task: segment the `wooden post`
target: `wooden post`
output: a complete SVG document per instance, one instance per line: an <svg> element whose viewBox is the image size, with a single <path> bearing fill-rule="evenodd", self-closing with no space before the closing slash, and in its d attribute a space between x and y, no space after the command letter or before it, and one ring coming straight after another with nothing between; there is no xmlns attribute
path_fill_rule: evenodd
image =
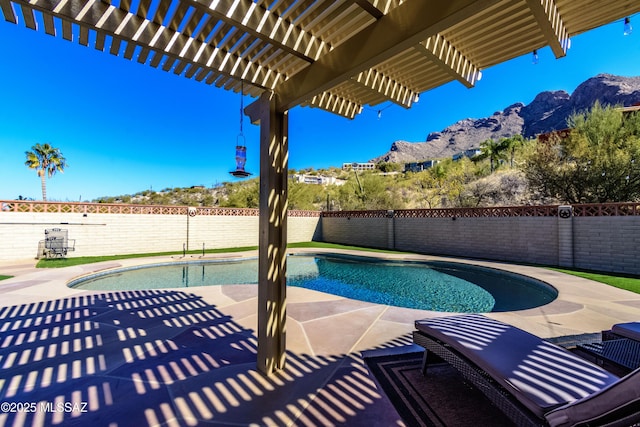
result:
<svg viewBox="0 0 640 427"><path fill-rule="evenodd" d="M259 251L258 329L257 369L268 375L284 368L286 347L285 335L286 309L286 277L287 208L288 202L287 182L288 176L288 112L278 112L276 106L276 94L265 92L261 98L244 109L253 122L260 124L260 178Z"/></svg>

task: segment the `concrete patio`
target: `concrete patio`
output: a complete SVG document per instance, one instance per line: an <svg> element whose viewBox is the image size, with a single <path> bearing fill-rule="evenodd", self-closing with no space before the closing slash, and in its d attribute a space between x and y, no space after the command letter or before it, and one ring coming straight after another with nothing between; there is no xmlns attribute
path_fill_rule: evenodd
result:
<svg viewBox="0 0 640 427"><path fill-rule="evenodd" d="M415 351L410 338L414 320L444 313L394 307L357 301L300 288L287 289L287 365L283 371L267 378L256 371L257 285L230 285L171 290L102 292L72 290L65 285L70 279L105 269L168 261L171 257L131 259L58 269L35 269L35 260L0 263L0 275L16 276L0 282L0 402L29 404L22 412L0 412L0 425L12 426L33 425L215 425L219 426L264 425L320 425L381 426L404 425L399 415L377 386L362 359L362 351L392 352ZM560 295L553 303L534 309L488 315L546 338L597 332L619 322L637 321L640 295L541 268L456 259L456 261L488 266L525 274L546 281L558 289ZM407 254L374 254L390 259L431 260L444 258ZM257 256L257 251L207 256L213 258ZM370 253L339 251L347 253L374 256ZM294 252L322 252L297 248Z"/></svg>

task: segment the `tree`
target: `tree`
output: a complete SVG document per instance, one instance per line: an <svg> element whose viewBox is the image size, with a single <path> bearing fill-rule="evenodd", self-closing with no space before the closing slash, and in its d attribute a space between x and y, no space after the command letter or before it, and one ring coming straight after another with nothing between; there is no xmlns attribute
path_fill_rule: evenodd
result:
<svg viewBox="0 0 640 427"><path fill-rule="evenodd" d="M352 210L387 209L402 208L401 201L395 200L391 188L394 182L386 177L371 173L364 173L360 174L354 171L354 175L348 179L344 185L340 186L336 195L339 209L346 210Z"/></svg>
<svg viewBox="0 0 640 427"><path fill-rule="evenodd" d="M433 168L425 171L418 172L414 180L414 184L418 193L418 197L415 198L418 200L418 206L421 208L434 208L439 207L442 199L442 195L439 190L441 189L444 181L445 175L438 175Z"/></svg>
<svg viewBox="0 0 640 427"><path fill-rule="evenodd" d="M50 178L57 172L63 173L66 166L66 160L62 155L59 149L52 147L49 143L37 144L32 147L32 151L25 152L26 160L25 165L30 168L35 169L38 175L41 179L42 195L44 201L47 201L46 192L46 176Z"/></svg>
<svg viewBox="0 0 640 427"><path fill-rule="evenodd" d="M326 200L327 196L330 192L330 186L327 186L315 184L307 184L299 182L293 180L289 180L288 185L288 209L313 210L326 206Z"/></svg>
<svg viewBox="0 0 640 427"><path fill-rule="evenodd" d="M220 201L220 207L247 208L259 208L259 178L249 179L250 180L234 183L227 183L226 185L228 192L226 199Z"/></svg>
<svg viewBox="0 0 640 427"><path fill-rule="evenodd" d="M530 187L538 191L541 196L555 198L568 203L596 203L633 201L640 200L640 114L634 113L624 116L621 110L611 107L603 107L597 102L590 111L572 115L567 122L572 130L567 138L557 136L544 143L539 142L527 159L524 169Z"/></svg>
<svg viewBox="0 0 640 427"><path fill-rule="evenodd" d="M510 167L513 168L514 166L514 161L516 150L520 147L524 145L525 141L524 137L521 135L515 135L508 138L502 138L500 141L500 145L503 150L509 153L510 159Z"/></svg>
<svg viewBox="0 0 640 427"><path fill-rule="evenodd" d="M404 168L402 164L398 163L388 162L383 162L381 161L376 164L376 168L382 172L384 173L393 172L401 172Z"/></svg>
<svg viewBox="0 0 640 427"><path fill-rule="evenodd" d="M474 160L478 160L489 159L490 163L490 172L493 173L499 160L503 159L504 155L505 146L501 142L491 139L487 139L480 144L481 154L475 157Z"/></svg>
<svg viewBox="0 0 640 427"><path fill-rule="evenodd" d="M447 172L445 188L446 192L447 206L454 207L473 207L477 206L477 201L470 197L469 192L467 191L469 184L479 178L478 174L482 170L475 165L474 162L467 158L464 158L454 162L453 161L447 162L449 165Z"/></svg>

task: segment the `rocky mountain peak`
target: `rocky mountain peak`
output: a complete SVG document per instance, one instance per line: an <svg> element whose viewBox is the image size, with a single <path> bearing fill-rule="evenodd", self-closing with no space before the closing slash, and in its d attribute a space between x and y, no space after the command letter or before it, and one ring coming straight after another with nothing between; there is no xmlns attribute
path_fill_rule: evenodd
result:
<svg viewBox="0 0 640 427"><path fill-rule="evenodd" d="M502 138L520 134L527 138L551 131L565 128L569 116L575 112L588 110L597 101L604 105L620 105L627 106L640 103L640 77L626 77L607 74L600 74L580 84L571 95L561 90L540 92L529 105L517 102L488 117L477 119L465 118L438 132L430 132L424 142L395 141L391 146L390 151L370 161L375 162L383 161L400 163L447 157L466 150L479 147L480 143L488 139L498 140Z"/></svg>
<svg viewBox="0 0 640 427"><path fill-rule="evenodd" d="M600 74L585 81L577 87L571 97L570 102L576 111L590 107L596 98L604 105L631 105L640 101L640 76L636 77L625 77L606 74Z"/></svg>

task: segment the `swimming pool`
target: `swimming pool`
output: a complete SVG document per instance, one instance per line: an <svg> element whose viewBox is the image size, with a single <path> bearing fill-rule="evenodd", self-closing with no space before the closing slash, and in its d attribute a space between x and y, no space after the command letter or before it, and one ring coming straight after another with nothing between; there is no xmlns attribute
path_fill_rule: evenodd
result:
<svg viewBox="0 0 640 427"><path fill-rule="evenodd" d="M353 299L402 307L449 312L495 312L528 309L549 303L557 297L556 289L541 281L514 273L479 266L449 262L390 261L367 257L316 254L312 255L289 255L287 265L287 285L307 288ZM233 284L256 285L258 280L258 260L254 259L244 259L176 262L136 267L99 273L71 281L69 287L86 290L130 290L176 288Z"/></svg>

